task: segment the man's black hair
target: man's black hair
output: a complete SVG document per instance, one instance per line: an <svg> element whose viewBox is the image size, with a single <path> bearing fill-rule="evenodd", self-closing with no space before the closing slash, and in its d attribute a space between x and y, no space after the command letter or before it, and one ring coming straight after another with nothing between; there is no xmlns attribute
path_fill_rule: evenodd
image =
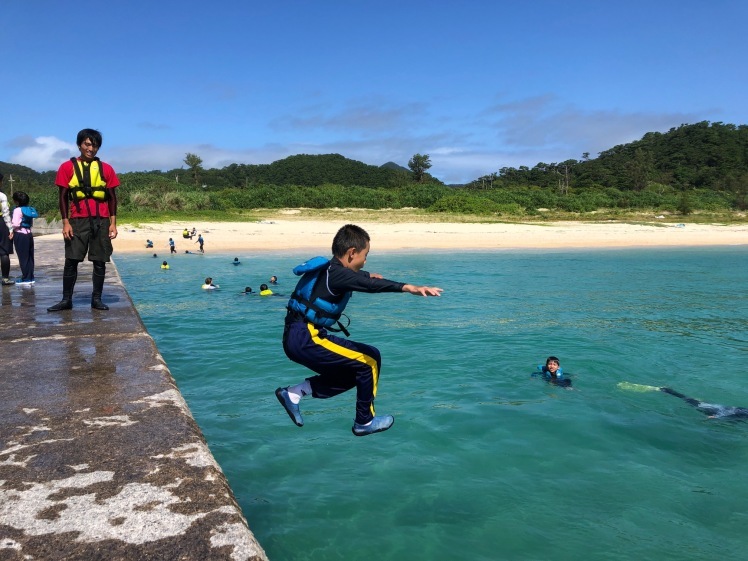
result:
<svg viewBox="0 0 748 561"><path fill-rule="evenodd" d="M79 146L87 139L90 139L93 144L98 148L100 148L102 144L102 136L99 131L94 129L87 128L80 131L77 136L77 140L76 145Z"/></svg>
<svg viewBox="0 0 748 561"><path fill-rule="evenodd" d="M14 192L12 197L13 201L19 205L17 206L28 206L30 201L29 196L25 192L21 191Z"/></svg>
<svg viewBox="0 0 748 561"><path fill-rule="evenodd" d="M353 248L357 251L365 249L370 240L368 233L361 227L351 224L347 224L339 229L334 238L332 244L332 254L336 257L343 257L348 249Z"/></svg>

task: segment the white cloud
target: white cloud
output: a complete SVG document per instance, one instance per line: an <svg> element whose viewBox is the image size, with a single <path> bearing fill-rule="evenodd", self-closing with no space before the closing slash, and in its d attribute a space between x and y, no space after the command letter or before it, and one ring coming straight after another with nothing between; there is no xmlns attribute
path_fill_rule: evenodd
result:
<svg viewBox="0 0 748 561"><path fill-rule="evenodd" d="M10 162L26 166L39 171L56 170L59 166L61 162L80 153L75 144L63 141L55 137L49 136L35 137L37 138L23 137L10 142L11 144L21 148L17 154L11 157Z"/></svg>

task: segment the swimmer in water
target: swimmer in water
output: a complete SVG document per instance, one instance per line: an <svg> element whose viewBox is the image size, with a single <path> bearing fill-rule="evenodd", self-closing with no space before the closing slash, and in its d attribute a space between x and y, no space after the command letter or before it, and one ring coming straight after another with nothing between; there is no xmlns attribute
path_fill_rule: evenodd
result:
<svg viewBox="0 0 748 561"><path fill-rule="evenodd" d="M639 392L660 391L681 399L702 413L713 419L713 418L732 420L748 420L748 408L728 406L708 403L689 397L668 387L661 387L637 384L626 382L621 382L617 385L620 389Z"/></svg>
<svg viewBox="0 0 748 561"><path fill-rule="evenodd" d="M546 360L545 366L541 365L538 365L538 372L533 374L533 376L541 376L550 384L571 389L572 383L570 379L564 377L563 369L560 366L560 362L558 358L554 356L549 356Z"/></svg>
<svg viewBox="0 0 748 561"><path fill-rule="evenodd" d="M658 387L659 391L672 395L681 399L693 406L702 413L706 415L710 418L731 419L748 419L748 408L728 406L703 402L686 396L668 387Z"/></svg>

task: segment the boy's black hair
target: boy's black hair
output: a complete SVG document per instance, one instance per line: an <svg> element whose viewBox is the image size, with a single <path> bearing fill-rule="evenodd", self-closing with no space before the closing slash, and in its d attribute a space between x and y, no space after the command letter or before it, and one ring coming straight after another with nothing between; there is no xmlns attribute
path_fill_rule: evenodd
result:
<svg viewBox="0 0 748 561"><path fill-rule="evenodd" d="M263 291L268 290L268 286L265 284L261 284L260 286L260 290Z"/></svg>
<svg viewBox="0 0 748 561"><path fill-rule="evenodd" d="M560 362L558 358L554 356L549 356L546 360L546 366L552 361L554 361L560 365Z"/></svg>
<svg viewBox="0 0 748 561"><path fill-rule="evenodd" d="M334 238L332 244L332 254L336 257L343 257L348 249L353 248L357 251L365 249L367 244L370 240L368 233L361 227L351 224L347 224L339 229Z"/></svg>
<svg viewBox="0 0 748 561"><path fill-rule="evenodd" d="M98 148L100 148L102 144L102 136L99 131L94 129L87 128L80 131L77 136L77 140L76 145L79 146L87 139L90 139L93 144Z"/></svg>
<svg viewBox="0 0 748 561"><path fill-rule="evenodd" d="M30 201L29 196L25 192L21 191L15 191L12 197L13 201L17 203L18 206L28 206Z"/></svg>

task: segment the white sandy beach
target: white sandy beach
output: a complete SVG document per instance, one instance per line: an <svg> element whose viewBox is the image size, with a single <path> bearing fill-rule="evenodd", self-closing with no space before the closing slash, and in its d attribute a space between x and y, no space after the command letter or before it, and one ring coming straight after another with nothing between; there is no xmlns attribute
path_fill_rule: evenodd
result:
<svg viewBox="0 0 748 561"><path fill-rule="evenodd" d="M596 248L748 245L748 224L726 225L691 224L645 224L560 222L536 224L424 223L409 222L389 223L381 221L370 222L350 220L366 229L372 238L372 251L444 249L493 250L532 248ZM119 224L119 237L114 241L115 252L146 252L146 239L154 241L153 251L167 256L169 237L174 239L178 253L199 251L196 239L182 239L182 229L195 227L204 237L206 253L226 253L245 251L307 250L324 253L329 251L333 235L347 220L298 220L282 218L255 222L190 222L144 223L137 225Z"/></svg>

